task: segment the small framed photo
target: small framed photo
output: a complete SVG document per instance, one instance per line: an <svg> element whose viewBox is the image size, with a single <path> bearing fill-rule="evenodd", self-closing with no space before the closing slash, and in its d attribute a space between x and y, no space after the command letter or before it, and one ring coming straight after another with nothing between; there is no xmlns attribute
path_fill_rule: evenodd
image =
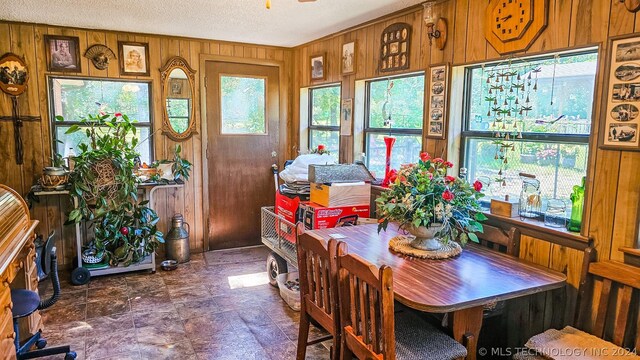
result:
<svg viewBox="0 0 640 360"><path fill-rule="evenodd" d="M341 105L341 116L340 131L340 135L349 136L351 135L353 119L353 98L343 99Z"/></svg>
<svg viewBox="0 0 640 360"><path fill-rule="evenodd" d="M325 62L326 56L323 52L323 54L315 55L310 57L311 80L322 80L326 79L325 66Z"/></svg>
<svg viewBox="0 0 640 360"><path fill-rule="evenodd" d="M426 138L445 139L447 130L448 118L447 114L449 97L449 63L432 65L427 73L428 85L428 92L429 106L427 116L427 121L429 125L426 129Z"/></svg>
<svg viewBox="0 0 640 360"><path fill-rule="evenodd" d="M356 65L356 54L355 49L356 49L354 40L351 42L342 45L342 74L345 75L355 73Z"/></svg>
<svg viewBox="0 0 640 360"><path fill-rule="evenodd" d="M120 68L120 74L134 76L138 75L145 76L150 76L149 59L149 49L147 43L130 42L126 42L118 41Z"/></svg>
<svg viewBox="0 0 640 360"><path fill-rule="evenodd" d="M79 42L79 38L77 37L50 35L44 35L45 53L48 71L57 72L81 72Z"/></svg>
<svg viewBox="0 0 640 360"><path fill-rule="evenodd" d="M609 48L607 71L608 78L605 83L607 91L606 98L606 106L604 106L601 124L601 130L598 141L601 148L620 150L640 151L640 105L640 38L637 34L614 37L609 40Z"/></svg>

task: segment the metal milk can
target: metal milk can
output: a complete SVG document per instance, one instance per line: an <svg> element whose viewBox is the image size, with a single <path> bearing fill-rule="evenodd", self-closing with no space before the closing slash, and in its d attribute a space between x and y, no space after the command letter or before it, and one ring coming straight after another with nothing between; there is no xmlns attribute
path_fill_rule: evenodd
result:
<svg viewBox="0 0 640 360"><path fill-rule="evenodd" d="M190 255L189 238L190 228L189 224L185 222L182 214L175 214L172 220L172 225L165 239L166 257L171 260L175 260L180 263L187 262L190 260ZM186 224L187 229L183 228Z"/></svg>

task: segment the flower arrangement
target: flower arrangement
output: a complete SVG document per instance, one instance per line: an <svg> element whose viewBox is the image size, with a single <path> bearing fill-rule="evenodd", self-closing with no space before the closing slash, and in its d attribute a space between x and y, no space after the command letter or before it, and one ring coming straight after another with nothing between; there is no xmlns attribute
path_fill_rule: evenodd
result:
<svg viewBox="0 0 640 360"><path fill-rule="evenodd" d="M429 154L422 152L418 163L403 165L399 171L392 170L391 181L388 191L383 192L376 202L379 207L380 215L378 222L378 231L385 230L390 222L399 222L402 229L435 226L442 226L436 235L444 245L451 241L458 241L463 245L469 240L479 242L475 232L482 232L483 228L480 222L488 218L480 211L479 199L485 195L480 192L483 184L479 181L470 184L457 177L447 175L447 169L454 167L452 163L439 158L432 159Z"/></svg>
<svg viewBox="0 0 640 360"><path fill-rule="evenodd" d="M316 149L314 149L310 152L313 154L317 154L321 155L325 154L330 155L330 151L326 149L326 146L322 144L319 144Z"/></svg>

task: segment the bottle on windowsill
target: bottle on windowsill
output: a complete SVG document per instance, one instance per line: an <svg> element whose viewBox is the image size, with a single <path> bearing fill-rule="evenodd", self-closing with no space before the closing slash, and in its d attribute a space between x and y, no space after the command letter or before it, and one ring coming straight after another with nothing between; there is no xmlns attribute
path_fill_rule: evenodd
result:
<svg viewBox="0 0 640 360"><path fill-rule="evenodd" d="M586 177L582 177L582 185L576 185L573 187L573 191L570 197L572 203L571 216L567 225L567 230L575 232L580 232L582 223L582 219L584 202L584 198Z"/></svg>

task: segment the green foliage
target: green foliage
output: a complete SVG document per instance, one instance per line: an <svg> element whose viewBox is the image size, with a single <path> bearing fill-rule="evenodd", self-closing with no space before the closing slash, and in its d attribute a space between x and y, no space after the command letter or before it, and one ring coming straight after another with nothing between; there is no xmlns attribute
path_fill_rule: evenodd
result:
<svg viewBox="0 0 640 360"><path fill-rule="evenodd" d="M480 211L479 199L484 196L472 186L463 180L456 177L446 175L447 169L454 165L441 159L431 159L428 154L423 153L420 160L414 164L404 165L392 181L388 191L383 192L376 202L380 209L380 214L378 230L386 229L390 221L399 222L401 227L418 227L423 226L428 227L439 222L443 225L442 229L436 234L445 244L450 241L459 241L464 244L469 239L476 242L477 238L473 233L484 231L480 221L487 219Z"/></svg>
<svg viewBox="0 0 640 360"><path fill-rule="evenodd" d="M421 129L423 123L424 101L424 74L415 76L393 79L393 87L390 92L391 114L391 128L416 129ZM369 86L369 126L375 128L384 128L384 123L382 109L383 105L387 98L388 80L384 80L372 81Z"/></svg>
<svg viewBox="0 0 640 360"><path fill-rule="evenodd" d="M106 252L112 265L122 262L126 265L138 261L156 249L159 243L163 242L163 234L155 228L159 217L154 211L146 206L147 202L137 203L138 197L137 191L138 179L134 173L134 160L140 155L135 151L137 137L127 141L128 135L136 133L135 121L126 115L101 113L81 118L79 123L70 127L66 133L71 134L84 131L88 141L77 145L80 152L74 159L75 163L74 171L70 175L70 193L77 201L79 206L68 213L68 223L78 223L84 221L92 221L95 227L95 248ZM98 172L99 165L113 170L113 179L105 183ZM119 231L124 227L133 229L127 235ZM57 115L56 120L64 121L63 117Z"/></svg>
<svg viewBox="0 0 640 360"><path fill-rule="evenodd" d="M189 179L191 169L192 165L189 161L181 157L181 145L176 145L174 153L174 158L171 160L161 160L154 163L151 167L156 167L160 164L172 164L172 172L174 176L174 180L177 181L182 179L187 180ZM151 180L157 182L161 183L166 182L166 179L161 178L159 174L155 174Z"/></svg>
<svg viewBox="0 0 640 360"><path fill-rule="evenodd" d="M61 154L57 153L55 153L51 158L52 163L52 167L64 168L66 169L67 168L63 157Z"/></svg>

